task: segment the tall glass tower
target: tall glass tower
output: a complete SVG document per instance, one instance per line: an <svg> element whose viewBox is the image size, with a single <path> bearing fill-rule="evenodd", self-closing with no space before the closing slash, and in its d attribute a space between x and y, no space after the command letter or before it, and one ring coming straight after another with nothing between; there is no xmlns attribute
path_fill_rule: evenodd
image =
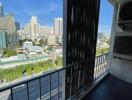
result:
<svg viewBox="0 0 132 100"><path fill-rule="evenodd" d="M3 17L4 16L2 3L0 1L0 17Z"/></svg>

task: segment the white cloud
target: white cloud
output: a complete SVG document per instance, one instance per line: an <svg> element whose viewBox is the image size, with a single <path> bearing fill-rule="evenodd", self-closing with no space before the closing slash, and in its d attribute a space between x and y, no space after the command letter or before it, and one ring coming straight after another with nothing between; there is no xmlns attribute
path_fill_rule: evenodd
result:
<svg viewBox="0 0 132 100"><path fill-rule="evenodd" d="M59 7L60 6L54 3L52 1L49 5L49 9L47 9L46 13L53 12L51 11L56 11Z"/></svg>
<svg viewBox="0 0 132 100"><path fill-rule="evenodd" d="M39 15L43 14L43 11L41 10L34 10L24 9L23 12L30 16L35 15Z"/></svg>
<svg viewBox="0 0 132 100"><path fill-rule="evenodd" d="M53 2L49 3L49 4L47 8L44 7L40 9L24 9L23 12L30 16L35 15L39 15L46 14L56 11L59 7L59 5Z"/></svg>

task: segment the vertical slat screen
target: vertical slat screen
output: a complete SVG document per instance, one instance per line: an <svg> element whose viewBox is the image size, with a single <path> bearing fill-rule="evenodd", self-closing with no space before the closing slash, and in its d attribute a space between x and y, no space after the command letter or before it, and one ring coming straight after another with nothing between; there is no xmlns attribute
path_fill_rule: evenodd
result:
<svg viewBox="0 0 132 100"><path fill-rule="evenodd" d="M96 50L97 34L98 26L99 12L100 4L100 0L64 0L64 4L65 2L67 6L68 7L64 8L64 35L66 39L65 43L64 41L65 49L67 50L64 50L65 56L64 60L65 66L72 64L74 64L81 61L81 62L84 61L84 63L73 65L75 66L66 71L66 91L65 89L66 94L66 98L68 98L76 93L76 91L85 85L92 82L93 81L94 73L94 65L95 59L91 59L89 62L85 62L85 60L87 60L93 57L95 57Z"/></svg>

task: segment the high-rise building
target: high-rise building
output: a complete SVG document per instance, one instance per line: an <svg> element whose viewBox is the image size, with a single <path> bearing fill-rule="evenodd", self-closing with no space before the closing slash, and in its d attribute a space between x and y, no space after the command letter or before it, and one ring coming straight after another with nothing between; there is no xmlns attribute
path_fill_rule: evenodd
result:
<svg viewBox="0 0 132 100"><path fill-rule="evenodd" d="M16 29L17 31L20 30L20 23L19 22L15 22Z"/></svg>
<svg viewBox="0 0 132 100"><path fill-rule="evenodd" d="M0 49L5 48L6 48L6 33L4 32L0 32Z"/></svg>
<svg viewBox="0 0 132 100"><path fill-rule="evenodd" d="M0 16L3 17L4 15L2 3L0 1Z"/></svg>
<svg viewBox="0 0 132 100"><path fill-rule="evenodd" d="M32 16L30 21L31 33L32 39L37 39L35 38L39 37L40 29L40 23L39 25L38 20L36 16Z"/></svg>
<svg viewBox="0 0 132 100"><path fill-rule="evenodd" d="M40 28L40 32L39 37L46 37L50 34L53 34L53 27L47 26L41 26Z"/></svg>
<svg viewBox="0 0 132 100"><path fill-rule="evenodd" d="M39 37L40 29L40 24L38 22L38 18L36 16L32 16L30 22L24 27L24 31L27 35L27 37L29 37L33 40L38 38Z"/></svg>
<svg viewBox="0 0 132 100"><path fill-rule="evenodd" d="M63 18L55 18L54 21L54 33L58 36L63 34Z"/></svg>
<svg viewBox="0 0 132 100"><path fill-rule="evenodd" d="M38 23L38 18L36 16L32 16L30 22L24 27L23 31L26 35L26 38L33 40L36 39L44 38L48 38L49 33L50 34L53 34L54 32L53 31L53 27L40 25L39 21Z"/></svg>
<svg viewBox="0 0 132 100"><path fill-rule="evenodd" d="M6 39L7 48L15 48L19 40L18 35L16 32L18 32L16 30L16 26L15 22L14 17L13 15L4 15L2 3L0 3L0 32L4 33L2 34L4 36L3 34L5 33L6 33L6 37L5 41Z"/></svg>
<svg viewBox="0 0 132 100"><path fill-rule="evenodd" d="M0 30L7 30L6 23L6 18L5 17L1 17L0 15Z"/></svg>
<svg viewBox="0 0 132 100"><path fill-rule="evenodd" d="M8 43L7 47L10 48L16 48L16 46L19 42L19 37L18 37L16 25L15 20L13 15L6 15L5 17L6 21L6 25L7 39L7 45Z"/></svg>
<svg viewBox="0 0 132 100"><path fill-rule="evenodd" d="M6 27L9 34L16 33L16 26L14 18L14 16L10 14L10 15L5 16L6 20Z"/></svg>
<svg viewBox="0 0 132 100"><path fill-rule="evenodd" d="M24 36L25 34L25 40L27 38L28 39L32 39L31 34L31 30L30 23L29 23L24 27L23 32Z"/></svg>

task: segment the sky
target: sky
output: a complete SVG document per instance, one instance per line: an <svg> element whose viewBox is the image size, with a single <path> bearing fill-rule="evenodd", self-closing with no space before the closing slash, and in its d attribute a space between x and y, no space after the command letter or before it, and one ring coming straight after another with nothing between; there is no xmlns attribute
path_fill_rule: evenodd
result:
<svg viewBox="0 0 132 100"><path fill-rule="evenodd" d="M53 19L59 17L63 17L63 0L0 0L0 2L2 2L4 8L4 12L5 14L9 14L11 13L15 16L15 20L19 22L21 22L20 23L22 27L28 23L32 15L33 16L37 16L39 20L40 24L48 26L52 26L53 24ZM100 16L99 27L99 32L107 33L111 33L110 32L112 21L113 10L111 5L109 4L108 0L101 0Z"/></svg>
<svg viewBox="0 0 132 100"><path fill-rule="evenodd" d="M19 22L20 22L21 26L23 26L27 23L28 23L32 15L33 16L37 16L39 20L40 24L45 25L51 26L53 23L53 19L57 17L62 17L63 11L63 1L61 0L0 0L0 2L2 2L4 9L4 13L7 14L11 13L15 16L15 20Z"/></svg>
<svg viewBox="0 0 132 100"><path fill-rule="evenodd" d="M109 0L101 0L100 11L99 22L99 26L98 31L104 33L106 33L110 35L111 31L112 22L113 16L113 10L114 10L112 5L107 1Z"/></svg>

